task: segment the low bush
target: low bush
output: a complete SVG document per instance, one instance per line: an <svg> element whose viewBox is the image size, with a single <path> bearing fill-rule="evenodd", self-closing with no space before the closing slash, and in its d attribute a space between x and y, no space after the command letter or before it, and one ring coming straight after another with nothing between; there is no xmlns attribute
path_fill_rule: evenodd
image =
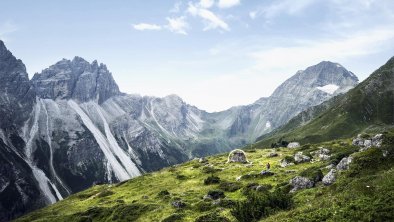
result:
<svg viewBox="0 0 394 222"><path fill-rule="evenodd" d="M321 181L323 177L324 176L322 172L319 168L315 167L312 167L305 170L300 173L300 176L305 177L315 182L315 183Z"/></svg>
<svg viewBox="0 0 394 222"><path fill-rule="evenodd" d="M219 184L220 182L220 178L216 176L212 176L214 175L207 177L204 181L204 185Z"/></svg>
<svg viewBox="0 0 394 222"><path fill-rule="evenodd" d="M227 192L234 192L238 190L242 187L241 183L237 182L228 182L224 181L226 182L221 182L219 186L220 189Z"/></svg>
<svg viewBox="0 0 394 222"><path fill-rule="evenodd" d="M260 219L268 216L279 210L283 210L288 209L292 206L292 200L290 195L280 191L276 191L271 193L267 192L262 193L260 192L250 192L247 196L247 200L243 201L236 202L234 206L231 211L232 215L240 222L252 222L260 220Z"/></svg>

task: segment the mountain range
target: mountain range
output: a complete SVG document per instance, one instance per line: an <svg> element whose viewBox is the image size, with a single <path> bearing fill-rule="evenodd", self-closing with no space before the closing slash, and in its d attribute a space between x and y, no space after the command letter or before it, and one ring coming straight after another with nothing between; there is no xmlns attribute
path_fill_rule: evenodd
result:
<svg viewBox="0 0 394 222"><path fill-rule="evenodd" d="M30 211L58 201L73 193L83 190L95 184L120 182L136 176L197 157L224 152L251 142L287 123L290 119L311 107L318 105L334 97L339 97L359 83L357 77L339 64L325 61L298 72L278 87L270 97L262 98L250 105L233 107L221 112L209 113L186 103L179 97L175 95L160 98L126 94L121 92L106 66L95 61L90 63L79 57L70 60L64 59L36 74L30 81L23 62L15 58L0 40L0 160L0 221L7 221Z"/></svg>

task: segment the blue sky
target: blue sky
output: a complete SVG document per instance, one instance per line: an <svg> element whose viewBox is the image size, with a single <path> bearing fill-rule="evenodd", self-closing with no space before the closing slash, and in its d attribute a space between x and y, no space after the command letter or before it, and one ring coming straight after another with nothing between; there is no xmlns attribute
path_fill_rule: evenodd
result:
<svg viewBox="0 0 394 222"><path fill-rule="evenodd" d="M194 0L187 1L171 0L132 0L128 1L78 0L59 1L0 0L0 37L11 51L26 64L30 76L64 58L71 59L75 56L80 56L90 61L97 60L107 65L123 92L157 96L177 94L188 103L209 111L219 111L233 106L251 103L263 96L269 96L279 84L300 70L324 60L328 60L339 63L363 79L394 55L394 1L390 0Z"/></svg>

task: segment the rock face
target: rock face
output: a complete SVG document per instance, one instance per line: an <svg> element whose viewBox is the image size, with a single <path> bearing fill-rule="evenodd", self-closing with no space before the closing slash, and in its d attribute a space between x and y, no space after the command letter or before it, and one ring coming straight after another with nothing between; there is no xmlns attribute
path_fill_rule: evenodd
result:
<svg viewBox="0 0 394 222"><path fill-rule="evenodd" d="M336 179L336 171L335 169L331 169L323 178L322 181L324 185L330 185L334 183Z"/></svg>
<svg viewBox="0 0 394 222"><path fill-rule="evenodd" d="M296 142L292 142L288 144L287 147L288 148L296 148L300 147L300 143Z"/></svg>
<svg viewBox="0 0 394 222"><path fill-rule="evenodd" d="M299 152L295 154L294 159L296 163L299 163L308 162L312 159L309 156L303 155L303 152Z"/></svg>
<svg viewBox="0 0 394 222"><path fill-rule="evenodd" d="M294 192L301 189L305 189L312 188L314 186L314 182L311 180L305 177L297 176L289 181L290 185L294 188L289 192Z"/></svg>
<svg viewBox="0 0 394 222"><path fill-rule="evenodd" d="M91 100L95 100L100 104L109 98L120 94L119 88L112 77L112 75L104 64L98 64L96 60L91 64L79 57L75 57L72 61L64 59L39 73L35 74L32 80L33 83L38 96L45 99L73 99L82 102L86 102Z"/></svg>
<svg viewBox="0 0 394 222"><path fill-rule="evenodd" d="M350 157L346 157L341 160L336 167L337 170L348 170L349 168L350 163L353 161L353 157L349 156Z"/></svg>
<svg viewBox="0 0 394 222"><path fill-rule="evenodd" d="M228 160L227 162L229 163L234 162L242 163L246 163L248 162L246 156L245 152L241 150L237 149L235 150L234 150L229 153Z"/></svg>
<svg viewBox="0 0 394 222"><path fill-rule="evenodd" d="M10 51L7 50L3 42L0 39L0 129L9 129L16 127L20 127L28 117L32 110L35 99L35 94L27 74L25 66L22 61L15 58Z"/></svg>

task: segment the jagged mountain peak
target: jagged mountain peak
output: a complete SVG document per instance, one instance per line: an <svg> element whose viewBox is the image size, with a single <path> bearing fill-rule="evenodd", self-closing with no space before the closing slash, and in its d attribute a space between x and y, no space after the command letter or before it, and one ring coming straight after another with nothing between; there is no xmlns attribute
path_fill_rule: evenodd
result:
<svg viewBox="0 0 394 222"><path fill-rule="evenodd" d="M119 88L113 78L111 73L104 64L98 64L97 60L95 60L91 63L80 57L76 56L71 60L63 59L41 72L35 74L32 80L37 92L38 96L42 98L61 99L74 99L83 102L91 100L95 100L101 103L112 96L120 94Z"/></svg>

